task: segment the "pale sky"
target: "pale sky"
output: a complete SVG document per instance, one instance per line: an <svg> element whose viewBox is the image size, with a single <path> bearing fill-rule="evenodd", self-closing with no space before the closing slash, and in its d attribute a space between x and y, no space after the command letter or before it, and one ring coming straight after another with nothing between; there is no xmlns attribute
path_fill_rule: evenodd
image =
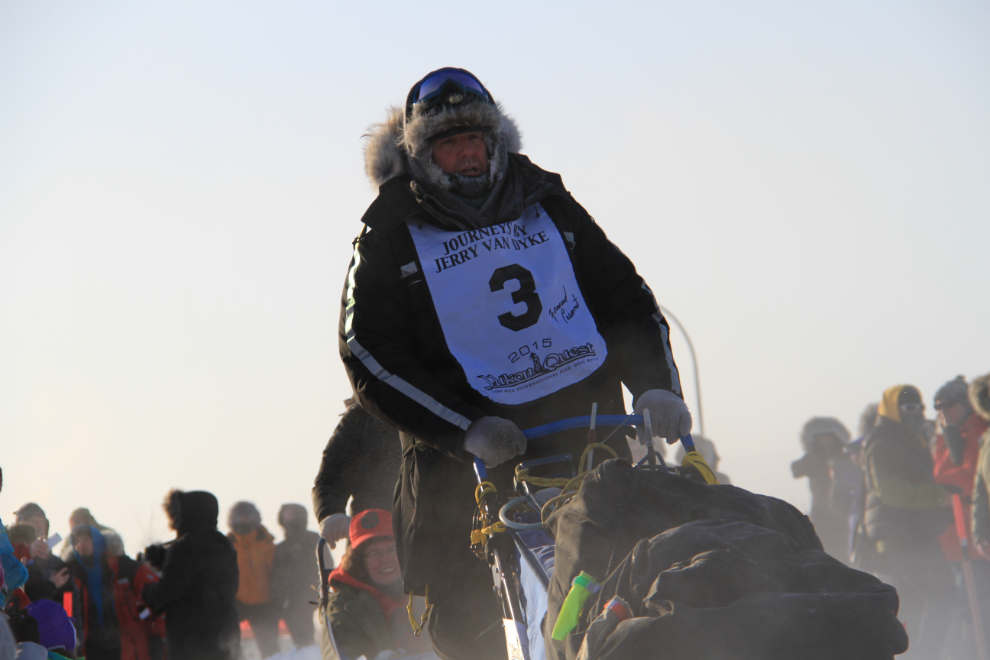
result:
<svg viewBox="0 0 990 660"><path fill-rule="evenodd" d="M990 308L984 291L990 274L990 5L984 2L858 2L442 3L217 2L81 3L5 0L0 5L0 436L4 522L24 501L38 501L64 537L70 510L88 505L100 521L121 531L131 555L151 540L168 538L159 504L169 487L212 490L225 512L238 498L257 502L270 530L283 501L307 505L322 450L350 392L337 352L338 299L361 214L375 196L364 175L361 134L430 69L459 65L476 73L524 130L524 154L557 173L689 330L699 355L706 428L735 484L808 507L807 484L790 478L802 424L813 415L836 415L854 432L860 410L894 383L914 382L929 400L943 381L990 372ZM675 331L675 353L694 409L690 358Z"/></svg>

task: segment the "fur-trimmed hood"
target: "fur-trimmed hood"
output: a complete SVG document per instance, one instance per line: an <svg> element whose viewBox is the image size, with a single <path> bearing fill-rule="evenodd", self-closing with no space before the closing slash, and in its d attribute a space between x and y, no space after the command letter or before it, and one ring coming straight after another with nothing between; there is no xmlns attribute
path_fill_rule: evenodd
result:
<svg viewBox="0 0 990 660"><path fill-rule="evenodd" d="M990 421L990 372L974 380L971 384L969 390L969 396L970 402L977 413L986 420Z"/></svg>
<svg viewBox="0 0 990 660"><path fill-rule="evenodd" d="M375 189L396 176L407 175L415 179L425 178L421 182L447 190L449 185L447 178L433 161L429 149L431 136L460 125L483 127L486 131L490 157L490 175L493 181L504 173L505 154L521 152L521 134L514 120L503 112L501 105L487 105L480 103L470 103L424 118L416 109L407 123L402 106L392 106L387 109L385 121L371 125L364 136L366 140L364 150L366 173ZM409 159L415 160L419 167L410 167Z"/></svg>
<svg viewBox="0 0 990 660"><path fill-rule="evenodd" d="M834 435L840 439L844 445L850 441L850 434L842 422L833 417L814 417L807 422L802 429L800 438L802 446L805 451L810 451L816 436L821 435Z"/></svg>

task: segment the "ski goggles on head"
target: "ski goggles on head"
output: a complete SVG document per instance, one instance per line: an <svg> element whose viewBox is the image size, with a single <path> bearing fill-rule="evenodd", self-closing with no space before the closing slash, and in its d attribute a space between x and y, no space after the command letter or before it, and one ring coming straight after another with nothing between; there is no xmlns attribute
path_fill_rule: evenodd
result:
<svg viewBox="0 0 990 660"><path fill-rule="evenodd" d="M445 105L456 105L466 100L469 95L487 103L494 103L493 99L478 79L468 72L462 69L447 67L430 73L414 86L409 95L406 105L406 113L407 117L411 115L413 107L422 104L429 109Z"/></svg>

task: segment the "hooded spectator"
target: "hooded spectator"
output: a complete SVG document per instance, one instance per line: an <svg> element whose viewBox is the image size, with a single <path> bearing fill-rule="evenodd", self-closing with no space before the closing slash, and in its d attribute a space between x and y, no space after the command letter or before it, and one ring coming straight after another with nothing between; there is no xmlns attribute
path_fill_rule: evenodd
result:
<svg viewBox="0 0 990 660"><path fill-rule="evenodd" d="M152 621L139 618L144 606L140 599L140 590L159 579L147 565L135 561L125 555L109 556L106 550L106 542L101 532L93 526L79 525L72 530L73 557L69 562L80 597L78 608L82 613L85 656L88 660L116 659L131 660L151 660L161 657L162 647L152 628Z"/></svg>
<svg viewBox="0 0 990 660"><path fill-rule="evenodd" d="M391 651L400 655L428 652L430 647L425 635L418 638L412 634L404 601L399 563L396 553L391 514L386 510L368 509L351 519L349 534L350 545L339 567L330 574L329 581L332 592L329 598L327 612L333 634L339 648L349 658L362 656L374 658L384 651Z"/></svg>
<svg viewBox="0 0 990 660"><path fill-rule="evenodd" d="M811 494L811 510L810 517L827 552L843 561L847 561L849 553L850 520L861 482L860 472L846 452L846 446L850 439L849 431L838 419L831 417L814 417L803 426L800 439L806 455L792 463L792 472L795 478L808 477Z"/></svg>
<svg viewBox="0 0 990 660"><path fill-rule="evenodd" d="M301 504L284 504L278 513L278 521L284 532L285 539L275 547L272 576L272 600L288 628L294 644L298 647L309 646L314 643L313 607L310 603L318 597L319 579L315 551L320 537L317 533L307 530L307 511Z"/></svg>
<svg viewBox="0 0 990 660"><path fill-rule="evenodd" d="M240 581L237 596L237 607L240 619L248 621L263 658L278 654L278 614L271 601L271 579L275 549L274 538L261 523L261 514L251 502L236 502L229 512L228 525L232 531L228 536L237 553Z"/></svg>
<svg viewBox="0 0 990 660"><path fill-rule="evenodd" d="M91 513L89 509L84 507L80 507L71 512L69 518L69 526L70 530L74 530L77 526L82 525L89 526L95 528L102 533L109 531L113 532L113 529L99 523ZM62 558L67 561L73 556L72 537L70 533L70 538L64 543L62 551Z"/></svg>
<svg viewBox="0 0 990 660"><path fill-rule="evenodd" d="M145 553L154 558L162 571L161 580L144 588L141 596L154 611L166 613L166 635L169 657L178 660L233 660L239 656L240 633L235 603L238 586L238 559L231 543L217 528L219 509L217 500L211 493L200 491L186 492L174 490L167 495L164 507L177 538L166 546L152 546Z"/></svg>
<svg viewBox="0 0 990 660"><path fill-rule="evenodd" d="M947 628L954 610L952 576L936 539L952 518L947 506L949 489L934 482L932 457L921 434L924 423L924 405L919 391L911 385L897 385L885 391L879 406L879 420L866 440L863 459L867 487L865 517L866 530L876 549L877 572L884 574L898 590L901 600L900 618L906 622L911 642L910 657L938 658Z"/></svg>
<svg viewBox="0 0 990 660"><path fill-rule="evenodd" d="M113 587L111 575L105 554L105 542L101 533L93 527L79 525L72 530L73 557L69 561L80 596L79 608L74 604L73 610L83 612L84 655L90 660L117 659L121 654L119 626L113 607Z"/></svg>
<svg viewBox="0 0 990 660"><path fill-rule="evenodd" d="M333 549L338 540L347 538L350 521L345 509L349 498L353 497L350 511L353 515L370 508L391 509L392 498L402 461L401 441L397 430L369 414L352 397L344 402L347 408L324 449L320 468L312 492L314 511L320 526L320 534Z"/></svg>

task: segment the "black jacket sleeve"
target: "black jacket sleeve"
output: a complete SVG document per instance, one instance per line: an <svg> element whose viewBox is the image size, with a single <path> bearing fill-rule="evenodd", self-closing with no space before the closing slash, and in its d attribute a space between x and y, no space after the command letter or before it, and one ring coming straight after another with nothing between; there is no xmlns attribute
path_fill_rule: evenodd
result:
<svg viewBox="0 0 990 660"><path fill-rule="evenodd" d="M552 218L561 220L565 240L572 245L575 266L583 290L596 314L600 329L607 340L620 377L635 398L647 390L664 389L682 396L679 374L669 344L669 327L655 300L654 295L627 256L613 244L584 208L566 193L550 197L544 204ZM566 234L573 232L573 240Z"/></svg>
<svg viewBox="0 0 990 660"><path fill-rule="evenodd" d="M401 266L384 232L372 230L356 241L354 256L349 267L342 300L339 328L339 345L341 357L360 405L378 418L447 454L461 460L467 460L463 447L464 432L473 421L485 415L481 410L468 404L416 359L413 311L402 278Z"/></svg>
<svg viewBox="0 0 990 660"><path fill-rule="evenodd" d="M194 569L195 559L190 553L189 544L180 539L168 548L160 580L145 586L141 595L142 600L152 609L157 612L163 611L172 603L180 599L192 588L196 573Z"/></svg>
<svg viewBox="0 0 990 660"><path fill-rule="evenodd" d="M397 432L369 414L356 404L345 412L324 449L320 468L312 491L313 509L318 522L335 513L344 513L349 498L354 495L356 507L369 506L390 509L392 496L401 460L401 443Z"/></svg>

